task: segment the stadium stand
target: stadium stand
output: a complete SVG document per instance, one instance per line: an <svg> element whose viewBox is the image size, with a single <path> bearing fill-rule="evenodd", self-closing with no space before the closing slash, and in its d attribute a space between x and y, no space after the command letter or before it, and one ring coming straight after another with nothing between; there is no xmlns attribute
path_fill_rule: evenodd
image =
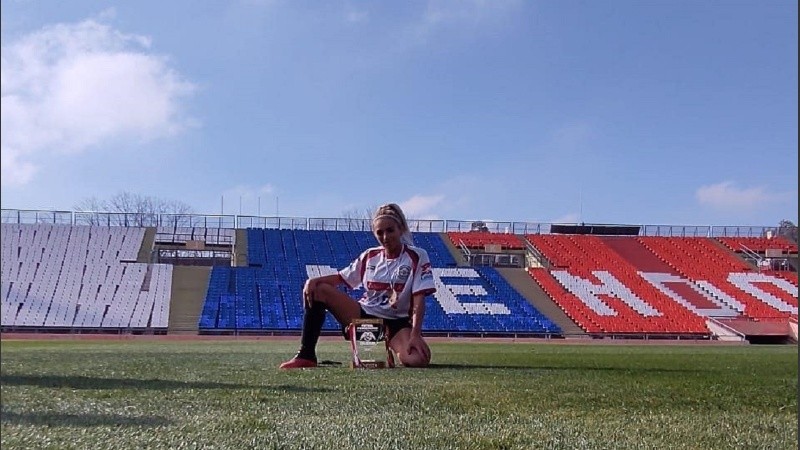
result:
<svg viewBox="0 0 800 450"><path fill-rule="evenodd" d="M659 257L666 261L683 276L695 282L736 310L740 315L753 319L776 318L786 318L797 315L797 287L786 282L785 288L790 290L777 296L753 288L755 284L766 284L781 283L773 277L760 273L730 252L715 244L712 239L702 238L660 237L638 237L639 241Z"/></svg>
<svg viewBox="0 0 800 450"><path fill-rule="evenodd" d="M523 242L518 235L505 233L497 233L481 231L468 231L464 232L454 231L449 231L447 234L448 238L457 246L463 243L467 248L474 249L483 249L488 245L497 245L503 250L522 250L525 248Z"/></svg>
<svg viewBox="0 0 800 450"><path fill-rule="evenodd" d="M773 238L759 237L717 237L716 239L727 247L735 252L741 252L748 250L760 253L764 253L769 249L774 249L781 250L790 254L798 254L798 244L791 242L782 236L778 236Z"/></svg>
<svg viewBox="0 0 800 450"><path fill-rule="evenodd" d="M302 316L301 293L303 284L308 277L333 273L349 264L365 249L377 245L370 231L325 231L258 229L248 230L248 251L250 268L214 268L200 324L201 331L242 330L259 328L267 330L300 330ZM414 233L416 243L428 251L434 270L438 292L428 299L425 329L431 332L452 333L496 333L558 334L561 330L518 293L492 268L456 268L456 262L438 233ZM338 330L339 326L329 314L323 330ZM364 290L359 289L349 292L355 298L360 297Z"/></svg>
<svg viewBox="0 0 800 450"><path fill-rule="evenodd" d="M647 235L648 229L662 233L662 227L642 227L643 236L567 234L536 225L536 234L510 234L486 230L460 231L465 224L428 223L415 225L436 231L414 231L415 243L429 252L438 291L427 299L426 333L445 335L516 336L556 336L589 334L595 337L673 337L709 340L726 325L742 334L780 335L790 319L796 323L798 307L796 270L798 245L781 236L767 239L764 228L751 228L752 236L739 229L721 228L722 234L731 231L736 237L717 234L711 228L699 231L708 237L666 235ZM280 220L252 228L198 227L145 227L80 225L67 215L41 215L37 212L2 211L2 331L29 331L133 333L199 332L205 334L297 334L302 320L301 290L307 277L334 273L351 262L363 250L376 245L375 238L359 224L347 221L341 230L334 219L292 219L287 229ZM464 258L464 247L488 252L487 247L518 258L520 265L501 265L477 258ZM769 250L781 250L780 264L761 265ZM323 327L327 333L337 333L340 325L329 315ZM35 222L52 219L53 223L18 223L32 213ZM169 323L179 321L169 313L180 311L182 328ZM209 248L225 255L211 258L203 255ZM348 293L356 299L364 292L356 289Z"/></svg>
<svg viewBox="0 0 800 450"><path fill-rule="evenodd" d="M167 330L168 322L172 265L136 263L144 232L144 228L79 226L38 224L4 224L2 228L2 321L3 327L26 328L82 329L100 331L154 332Z"/></svg>
<svg viewBox="0 0 800 450"><path fill-rule="evenodd" d="M199 241L209 245L233 245L235 242L235 229L195 227L157 227L155 238L155 242L165 244L185 244L192 241Z"/></svg>
<svg viewBox="0 0 800 450"><path fill-rule="evenodd" d="M771 270L762 270L761 273L768 275L788 281L791 285L798 286L798 273L793 271L789 271L781 270L783 271Z"/></svg>
<svg viewBox="0 0 800 450"><path fill-rule="evenodd" d="M452 267L458 267L457 261L453 257L451 252L439 233L423 232L414 233L415 244L423 248L427 251L432 264L439 268Z"/></svg>
<svg viewBox="0 0 800 450"><path fill-rule="evenodd" d="M527 239L554 265L551 270L528 268L529 273L540 285L583 329L590 333L620 333L709 334L702 318L676 303L641 277L634 266L611 249L598 236L570 235L528 235Z"/></svg>

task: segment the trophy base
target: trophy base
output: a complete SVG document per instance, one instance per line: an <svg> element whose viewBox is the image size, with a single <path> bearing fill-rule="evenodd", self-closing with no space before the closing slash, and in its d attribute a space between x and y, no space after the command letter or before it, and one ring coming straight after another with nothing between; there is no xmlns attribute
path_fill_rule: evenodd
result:
<svg viewBox="0 0 800 450"><path fill-rule="evenodd" d="M351 362L350 368L354 369L358 368L361 369L383 369L387 368L387 364L385 361L365 360L361 360L360 365L356 365L356 362Z"/></svg>

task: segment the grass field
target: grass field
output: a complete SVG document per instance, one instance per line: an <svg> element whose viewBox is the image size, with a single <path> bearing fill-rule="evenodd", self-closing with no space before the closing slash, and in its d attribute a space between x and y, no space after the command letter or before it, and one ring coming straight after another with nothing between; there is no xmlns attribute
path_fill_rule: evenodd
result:
<svg viewBox="0 0 800 450"><path fill-rule="evenodd" d="M237 449L302 448L326 449L379 448L437 449L626 448L732 448L797 449L797 418L798 351L796 346L628 345L434 342L433 368L356 371L347 368L348 355L345 341L322 342L318 356L344 364L303 371L278 371L276 365L295 351L296 342L250 341L3 341L2 346L2 449Z"/></svg>

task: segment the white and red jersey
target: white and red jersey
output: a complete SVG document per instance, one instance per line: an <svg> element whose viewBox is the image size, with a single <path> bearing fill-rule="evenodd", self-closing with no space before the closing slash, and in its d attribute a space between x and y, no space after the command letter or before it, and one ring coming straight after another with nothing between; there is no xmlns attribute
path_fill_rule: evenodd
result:
<svg viewBox="0 0 800 450"><path fill-rule="evenodd" d="M384 247L374 247L366 250L347 267L339 271L339 275L348 286L354 289L362 286L366 292L359 301L364 311L375 316L388 319L409 317L411 313L411 299L414 294L429 295L435 291L432 269L427 252L423 249L415 246L403 245L400 255L394 259L387 258ZM392 297L392 292L396 292L396 296Z"/></svg>

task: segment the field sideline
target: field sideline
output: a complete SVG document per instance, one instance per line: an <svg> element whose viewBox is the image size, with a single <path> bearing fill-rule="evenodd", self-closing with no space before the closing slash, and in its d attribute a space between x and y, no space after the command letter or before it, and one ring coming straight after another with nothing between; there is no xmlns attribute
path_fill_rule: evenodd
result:
<svg viewBox="0 0 800 450"><path fill-rule="evenodd" d="M2 420L0 442L3 449L127 449L402 448L415 449L642 448L797 448L797 397L798 347L655 343L630 345L621 341L588 345L571 343L432 340L432 368L358 371L347 369L347 345L342 339L326 339L320 344L319 359L342 363L312 370L278 371L277 364L294 353L298 339L165 339L10 339L5 334L0 342Z"/></svg>

